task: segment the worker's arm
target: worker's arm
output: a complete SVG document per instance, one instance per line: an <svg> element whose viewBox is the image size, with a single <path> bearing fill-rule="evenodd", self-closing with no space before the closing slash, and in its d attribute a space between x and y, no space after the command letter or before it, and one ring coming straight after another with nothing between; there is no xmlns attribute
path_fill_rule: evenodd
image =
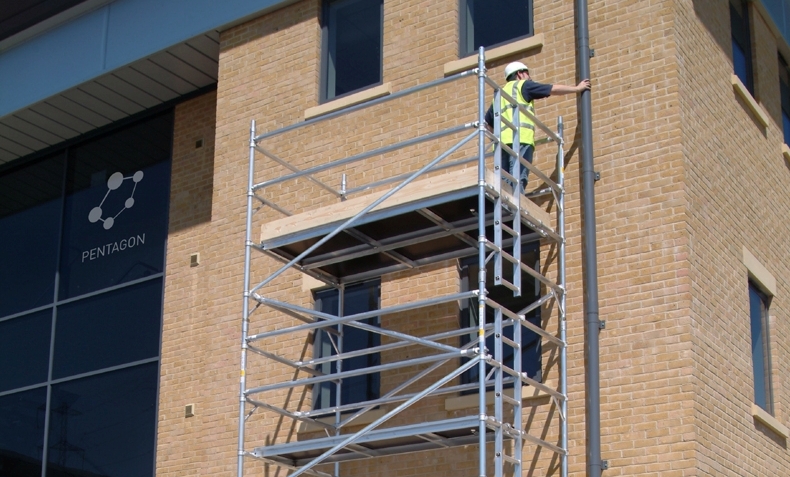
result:
<svg viewBox="0 0 790 477"><path fill-rule="evenodd" d="M552 85L551 91L551 95L559 95L579 93L591 89L591 84L589 79L583 79L578 85L574 86L563 85L557 84Z"/></svg>

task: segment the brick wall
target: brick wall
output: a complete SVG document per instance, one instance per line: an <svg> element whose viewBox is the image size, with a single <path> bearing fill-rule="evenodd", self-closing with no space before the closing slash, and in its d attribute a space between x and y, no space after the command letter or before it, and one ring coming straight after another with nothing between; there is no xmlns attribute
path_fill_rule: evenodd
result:
<svg viewBox="0 0 790 477"><path fill-rule="evenodd" d="M605 475L773 475L788 467L787 451L752 420L745 271L738 255L745 244L779 280L779 294L786 293L788 255L781 239L787 231L788 202L779 193L788 187L788 169L781 163L776 52L762 47L772 41L769 28L755 19L757 94L774 122L761 133L730 86L729 18L726 1L590 1L590 41L597 54L592 60L594 157L603 179L596 184L600 312L608 327L601 333L602 451L611 466ZM157 464L157 475L226 475L235 471L246 179L250 120L256 119L258 134L303 120L304 110L318 104L320 60L319 0L304 0L222 32L217 92L181 105L177 111L170 238L168 248ZM424 91L415 98L390 103L265 141L264 147L302 169L476 118L474 81ZM443 63L458 59L457 0L384 0L384 80L395 91L443 77ZM552 126L560 114L566 123L570 475L585 474L583 310L579 161L575 98L561 95L538 102L537 114ZM534 2L535 32L545 35L542 49L492 63L490 72L499 82L506 62L524 60L536 81L576 84L572 2ZM476 452L470 448L369 460L342 465L343 475L476 475ZM459 289L455 260L382 277L382 307ZM351 187L418 168L447 147L448 142L423 146L318 175L336 188L345 172ZM382 319L396 330L425 334L457 327L456 304ZM247 447L312 436L274 414L257 411L248 422ZM266 193L293 212L317 208L334 200L314 184L298 181L274 187ZM548 400L524 405L532 434L557 443L557 409ZM267 287L266 295L311 308L312 298L298 274L287 272ZM248 386L292 379L294 370L250 354ZM772 301L774 369L783 369L788 349L783 296ZM524 449L525 475L559 475L557 458L528 444ZM312 355L309 335L260 342L260 346L296 359ZM417 422L428 417L463 415L444 411L444 397L423 402L394 422ZM263 308L255 312L250 329L256 332L297 324L294 318ZM267 400L290 409L310 408L310 390L268 393ZM788 383L775 373L777 415L786 423ZM258 282L281 265L256 254L251 279ZM556 384L557 349L544 345L544 378ZM245 475L285 476L286 471L247 460ZM284 174L281 167L260 159L256 181ZM407 369L382 375L382 392L403 381ZM538 149L536 164L550 169L554 148ZM546 329L557 330L556 308L543 310ZM281 215L265 207L256 215L256 226ZM216 133L202 132L204 151L193 149L197 131L210 131L215 121ZM183 418L183 405L195 402L196 417ZM201 265L188 267L191 252L201 253ZM394 351L382 354L383 363L405 357ZM543 247L543 264L557 259L548 247ZM472 145L455 156L470 155Z"/></svg>
<svg viewBox="0 0 790 477"><path fill-rule="evenodd" d="M679 142L677 55L674 31L674 2L590 2L590 41L596 56L590 60L593 74L593 138L596 166L603 178L596 184L600 318L606 321L606 329L600 333L602 457L610 462L606 475L686 475L693 466L693 447L688 441L693 432L691 397L691 361L688 310L690 302L687 256L687 240L683 233L684 211L683 157ZM580 235L575 227L568 247L575 252L569 256L569 276L573 278L571 320L582 320L582 306ZM573 375L578 382L575 412L570 418L573 426L583 436L581 328L576 326L572 333L575 352ZM583 475L583 459L578 458L574 475ZM583 454L584 440L574 441L578 453ZM579 215L572 213L571 223L580 228ZM575 155L571 170L578 170Z"/></svg>
<svg viewBox="0 0 790 477"><path fill-rule="evenodd" d="M208 248L206 235L211 231L214 171L214 133L216 118L216 93L212 92L178 105L175 113L170 208L170 226L167 246L159 410L157 437L157 475L198 475L210 459L213 451L205 442L220 426L227 429L226 439L233 439L233 425L229 422L216 422L210 418L216 412L212 398L212 389L195 376L235 376L232 362L215 361L216 355L212 353L217 335L222 334L215 319L211 319L210 303L204 298L216 279L210 271L217 254ZM185 404L195 404L197 416L185 419ZM200 253L200 266L190 267L190 255ZM229 441L216 444L232 453L234 448ZM195 147L200 139L203 146Z"/></svg>
<svg viewBox="0 0 790 477"><path fill-rule="evenodd" d="M730 80L732 73L728 1L714 2L684 2L678 12L677 33L682 59L680 63L681 107L687 195L687 228L692 294L691 318L694 347L694 417L698 455L698 475L733 476L782 475L790 466L786 443L762 425L755 422L751 414L753 391L748 301L748 273L742 262L742 247L747 247L777 280L777 295L771 303L771 315L777 316L771 329L774 376L781 376L786 370L788 331L786 322L788 265L787 247L782 238L789 232L787 223L790 201L783 192L790 186L790 176L781 155L781 127L776 42L765 21L754 7L750 7L755 78L755 96L773 120L764 129L733 90ZM776 416L786 424L787 383L774 381Z"/></svg>

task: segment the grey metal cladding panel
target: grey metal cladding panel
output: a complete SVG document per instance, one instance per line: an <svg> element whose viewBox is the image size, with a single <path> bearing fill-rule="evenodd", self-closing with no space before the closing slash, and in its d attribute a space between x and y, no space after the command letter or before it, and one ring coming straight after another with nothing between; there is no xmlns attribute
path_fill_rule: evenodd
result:
<svg viewBox="0 0 790 477"><path fill-rule="evenodd" d="M95 82L109 89L114 91L146 109L160 104L161 100L153 96L135 85L129 83L114 74L99 77Z"/></svg>
<svg viewBox="0 0 790 477"><path fill-rule="evenodd" d="M106 87L96 82L89 82L80 86L79 89L119 109L126 115L131 115L143 111L145 108L141 105Z"/></svg>
<svg viewBox="0 0 790 477"><path fill-rule="evenodd" d="M57 134L56 134L51 130L40 125L23 119L17 115L11 115L4 118L0 122L18 130L23 131L32 136L49 145L57 144L66 138ZM43 121L48 121L45 117Z"/></svg>
<svg viewBox="0 0 790 477"><path fill-rule="evenodd" d="M194 37L204 32L220 29L230 24L235 24L248 18L259 17L265 12L273 10L294 0L188 0L172 1L152 0L114 1L110 6L110 12L107 25L107 53L110 60L106 65L111 69L131 62Z"/></svg>
<svg viewBox="0 0 790 477"><path fill-rule="evenodd" d="M85 92L80 88L73 88L63 93L63 96L83 106L112 121L116 121L125 117L126 117L126 113L102 100Z"/></svg>
<svg viewBox="0 0 790 477"><path fill-rule="evenodd" d="M3 149L1 145L0 146L0 164L6 163L11 161L20 157L20 156L12 153Z"/></svg>
<svg viewBox="0 0 790 477"><path fill-rule="evenodd" d="M185 43L191 46L205 55L216 60L219 58L219 33L215 31L212 31L191 39L186 42Z"/></svg>
<svg viewBox="0 0 790 477"><path fill-rule="evenodd" d="M66 111L95 127L102 126L125 116L122 112L100 101L78 88L75 88L60 95L47 99L49 103L64 111Z"/></svg>
<svg viewBox="0 0 790 477"><path fill-rule="evenodd" d="M17 142L11 138L5 136L0 133L0 147L10 152L19 156L23 156L28 154L35 151Z"/></svg>
<svg viewBox="0 0 790 477"><path fill-rule="evenodd" d="M190 65L198 69L204 74L216 81L218 74L218 61L207 56L203 53L190 46L185 44L181 44L169 49L168 52Z"/></svg>
<svg viewBox="0 0 790 477"><path fill-rule="evenodd" d="M276 9L294 0L183 0L173 1L151 0L116 0L56 26L19 45L0 54L0 77L13 79L8 87L0 88L0 118L109 72L128 65L175 45L209 32L227 27Z"/></svg>
<svg viewBox="0 0 790 477"><path fill-rule="evenodd" d="M197 89L194 85L171 73L171 72L148 59L142 62L134 64L132 68L149 77L154 79L161 84L174 91L179 95L185 94Z"/></svg>
<svg viewBox="0 0 790 477"><path fill-rule="evenodd" d="M75 131L79 134L87 132L95 128L94 126L79 118L71 114L52 105L45 101L46 102L39 103L29 108L31 110L49 118Z"/></svg>
<svg viewBox="0 0 790 477"><path fill-rule="evenodd" d="M110 7L106 6L102 9L87 13L73 21L58 26L0 53L0 75L3 79L3 87L0 91L0 116L6 116L61 92L100 74L106 57L102 54L101 41L107 34L104 10Z"/></svg>
<svg viewBox="0 0 790 477"><path fill-rule="evenodd" d="M179 96L177 92L161 83L156 79L148 76L132 67L123 68L115 72L114 75L121 79L142 89L160 101L163 102L173 99Z"/></svg>
<svg viewBox="0 0 790 477"><path fill-rule="evenodd" d="M80 132L62 123L56 121L38 112L31 109L25 109L15 113L15 116L55 135L64 140L71 138L79 134Z"/></svg>
<svg viewBox="0 0 790 477"><path fill-rule="evenodd" d="M33 150L38 150L46 147L50 145L42 141L30 133L34 131L24 130L19 130L8 125L4 121L0 121L0 136L11 139L13 141L25 147L27 147Z"/></svg>
<svg viewBox="0 0 790 477"><path fill-rule="evenodd" d="M156 63L170 72L191 84L196 89L213 83L215 79L192 66L172 54L167 52L163 52L150 58L152 62Z"/></svg>

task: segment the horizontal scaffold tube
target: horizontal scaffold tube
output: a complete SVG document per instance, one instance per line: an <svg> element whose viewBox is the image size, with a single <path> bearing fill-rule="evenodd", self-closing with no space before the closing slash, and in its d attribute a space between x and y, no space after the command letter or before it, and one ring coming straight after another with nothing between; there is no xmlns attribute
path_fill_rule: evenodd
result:
<svg viewBox="0 0 790 477"><path fill-rule="evenodd" d="M503 250L501 252L506 259L512 263L518 263L521 270L528 274L548 287L561 296L564 292L563 288L544 275L536 271L523 262L517 262L515 257Z"/></svg>
<svg viewBox="0 0 790 477"><path fill-rule="evenodd" d="M279 164L295 173L301 174L303 171L292 165L279 157L272 152L260 146L255 146L255 149ZM307 179L336 196L337 198L342 197L342 194L330 186L315 178L311 175L307 175Z"/></svg>
<svg viewBox="0 0 790 477"><path fill-rule="evenodd" d="M395 144L375 149L342 159L336 161L330 162L294 173L259 183L253 186L253 190L259 190L266 187L301 177L306 175L310 175L344 165L360 161L374 156L389 153L407 147L458 133L465 130L473 128L475 124L469 123L414 138ZM255 149L263 151L258 145Z"/></svg>
<svg viewBox="0 0 790 477"><path fill-rule="evenodd" d="M523 326L527 328L551 342L561 347L565 347L566 343L550 333L535 325L526 320L524 316L514 313L498 303L490 299L486 299L486 306L489 306L495 309L499 309L505 315L519 322Z"/></svg>
<svg viewBox="0 0 790 477"><path fill-rule="evenodd" d="M416 375L403 382L388 392L382 397L384 399L392 397L396 395L401 391L439 368L449 361L449 359L436 362ZM342 421L338 423L338 428L343 427L374 407L377 405L370 405L358 410Z"/></svg>
<svg viewBox="0 0 790 477"><path fill-rule="evenodd" d="M307 417L323 415L336 411L345 412L359 409L362 406L372 406L372 407L404 401L414 396L416 393L395 396L378 398L378 399L339 406L335 406L319 410L303 412L299 415ZM468 384L450 386L433 392L432 396L452 394L457 394L466 391L477 389L479 385L476 382ZM503 384L508 385L518 381L510 377L503 378ZM487 387L494 386L494 380L487 380L485 383Z"/></svg>
<svg viewBox="0 0 790 477"><path fill-rule="evenodd" d="M387 192L340 225L334 230L316 242L291 260L285 265L272 274L249 291L249 295L253 294L259 289L266 285L338 234L351 226L362 217L396 193L437 164L455 152L468 142L477 136L478 132L474 131L443 153L415 172L404 181L394 188Z"/></svg>
<svg viewBox="0 0 790 477"><path fill-rule="evenodd" d="M478 295L478 291L474 290L409 303L342 317L338 317L303 308L302 309L311 315L319 316L323 315L332 318L320 321L309 323L288 328L284 328L249 336L247 341L251 342L270 337L331 326L336 324L345 323L391 314L398 313L433 305L472 298ZM281 305L281 302L263 297L256 296L253 298L261 303L269 305Z"/></svg>
<svg viewBox="0 0 790 477"><path fill-rule="evenodd" d="M544 173L536 166L524 160L519 162L525 167L531 171L556 192L560 192L561 188L557 183ZM513 156L519 155L512 148L505 144L501 144L501 149L510 155ZM499 141L494 134L486 130L486 136L495 142ZM521 160L524 157L519 156Z"/></svg>
<svg viewBox="0 0 790 477"><path fill-rule="evenodd" d="M404 174L397 175L390 178L371 183L361 186L355 188L347 189L346 194L348 196L352 194L372 189L402 180L408 177L409 173L402 173ZM477 156L472 156L435 167L427 172L436 172L465 165L473 162L477 162L478 160ZM493 157L493 151L485 156L488 157Z"/></svg>
<svg viewBox="0 0 790 477"><path fill-rule="evenodd" d="M316 366L327 363L366 355L411 346L417 345L417 343L406 341L401 341L358 350L345 352L341 354L332 355L322 358L316 358L308 360L295 362L281 358L279 359L290 363L284 363L303 370L305 367ZM422 339L433 341L460 336L468 334L475 334L475 339L468 344L456 349L465 349L477 343L477 326L469 327L433 335L422 337ZM485 327L489 335L493 330L493 324L490 324ZM250 349L257 349L251 346Z"/></svg>
<svg viewBox="0 0 790 477"><path fill-rule="evenodd" d="M361 103L347 108L298 123L266 133L254 137L254 142L257 143L264 139L334 118L342 115L346 115L362 109L368 108L383 103L397 99L433 87L458 80L462 78L476 74L476 70L470 70L409 88L386 96Z"/></svg>
<svg viewBox="0 0 790 477"><path fill-rule="evenodd" d="M297 477L302 474L307 472L315 466L321 463L328 457L358 440L387 421L426 396L431 394L437 389L459 376L478 363L480 358L472 359L430 386L375 421L317 457L309 463L290 475L290 477Z"/></svg>
<svg viewBox="0 0 790 477"><path fill-rule="evenodd" d="M312 385L325 382L336 381L351 377L395 369L438 361L467 356L466 352L459 350L453 353L446 353L417 358L396 362L341 372L329 375L277 383L253 388L246 390L245 396L274 390L291 388Z"/></svg>
<svg viewBox="0 0 790 477"><path fill-rule="evenodd" d="M527 376L526 373L518 373L513 369L504 365L503 363L497 361L491 357L487 357L485 360L489 365L494 366L500 369L504 372L523 382L536 388L548 394L557 399L562 400L567 399L566 396L551 388Z"/></svg>
<svg viewBox="0 0 790 477"><path fill-rule="evenodd" d="M334 429L334 426L316 419L306 417L298 413L293 412L259 401L247 397L245 401L259 408L267 409L281 415L292 419L310 423L328 430Z"/></svg>

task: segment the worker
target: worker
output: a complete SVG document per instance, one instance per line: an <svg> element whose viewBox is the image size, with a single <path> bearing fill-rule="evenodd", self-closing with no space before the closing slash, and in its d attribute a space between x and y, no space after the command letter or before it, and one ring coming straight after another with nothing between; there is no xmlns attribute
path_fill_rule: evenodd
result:
<svg viewBox="0 0 790 477"><path fill-rule="evenodd" d="M501 90L515 99L530 112L534 115L534 100L554 95L561 95L579 93L591 89L590 79L584 79L575 86L571 86L556 84L541 84L532 80L527 66L520 62L512 62L506 66L505 71L506 84ZM534 148L535 124L524 114L519 112L520 121L519 140L519 149L513 148L514 136L515 132L503 123L501 127L501 141L523 157L532 164ZM501 104L501 113L504 118L514 124L513 118L515 109L503 96ZM507 171L513 176L517 159L503 150L502 157L502 164L509 164ZM528 169L522 164L520 170L521 193L526 189ZM494 125L493 104L486 113L485 120L491 131ZM514 185L508 180L511 186Z"/></svg>

